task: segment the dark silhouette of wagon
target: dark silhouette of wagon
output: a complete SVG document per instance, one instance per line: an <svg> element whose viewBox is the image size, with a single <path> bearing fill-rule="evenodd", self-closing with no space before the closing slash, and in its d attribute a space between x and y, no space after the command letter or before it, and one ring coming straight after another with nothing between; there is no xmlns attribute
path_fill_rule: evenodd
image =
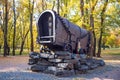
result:
<svg viewBox="0 0 120 80"><path fill-rule="evenodd" d="M80 42L80 47L86 51L89 47L90 41L90 35L88 31L74 24L73 24L66 19L61 17L57 14L56 13L55 11L49 10L45 10L47 11L43 11L40 15L38 19L37 24L38 33L37 42L43 45L48 47L49 49L54 50L60 50L75 51L77 50L78 43Z"/></svg>
<svg viewBox="0 0 120 80"><path fill-rule="evenodd" d="M66 19L61 17L54 11L50 10L45 10L47 11L43 11L38 18L37 25L37 30L38 34L37 39L37 43L39 43L41 45L40 52L31 52L30 55L29 64L32 65L31 68L32 71L39 71L47 73L52 73L58 76L59 75L65 75L71 73L73 74L77 72L74 71L80 71L85 72L90 69L93 69L99 66L103 66L105 64L103 60L91 59L93 58L87 57L87 53L89 53L91 41L91 33L86 30L78 26L73 24Z"/></svg>

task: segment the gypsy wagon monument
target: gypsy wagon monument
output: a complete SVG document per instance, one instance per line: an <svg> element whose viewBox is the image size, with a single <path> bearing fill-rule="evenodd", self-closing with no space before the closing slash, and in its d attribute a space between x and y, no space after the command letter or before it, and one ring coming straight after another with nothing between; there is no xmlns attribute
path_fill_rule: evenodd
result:
<svg viewBox="0 0 120 80"><path fill-rule="evenodd" d="M65 75L71 73L81 72L85 72L88 70L96 68L99 66L101 66L105 65L104 61L100 59L91 58L88 54L89 54L91 47L91 40L92 36L91 36L90 32L78 26L73 24L66 19L65 19L61 17L54 11L50 10L45 10L47 11L43 11L40 15L37 22L37 30L38 34L37 39L37 43L41 45L40 50L40 52L31 52L29 56L30 56L29 63L31 66L31 70L34 71L38 71L47 73L51 73L57 76L61 75Z"/></svg>

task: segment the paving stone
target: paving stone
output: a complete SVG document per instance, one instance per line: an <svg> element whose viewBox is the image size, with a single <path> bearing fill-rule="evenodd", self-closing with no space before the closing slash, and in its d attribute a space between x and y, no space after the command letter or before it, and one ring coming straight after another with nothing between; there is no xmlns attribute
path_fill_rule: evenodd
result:
<svg viewBox="0 0 120 80"><path fill-rule="evenodd" d="M31 65L31 70L34 71L41 71L42 72L46 70L48 66L38 65L33 65L32 67Z"/></svg>
<svg viewBox="0 0 120 80"><path fill-rule="evenodd" d="M72 59L71 56L59 56L56 58L63 59Z"/></svg>
<svg viewBox="0 0 120 80"><path fill-rule="evenodd" d="M48 57L52 54L46 53L40 53L40 57L43 58L50 58Z"/></svg>
<svg viewBox="0 0 120 80"><path fill-rule="evenodd" d="M58 65L57 66L61 68L67 68L67 67L69 63L58 63Z"/></svg>
<svg viewBox="0 0 120 80"><path fill-rule="evenodd" d="M70 71L66 70L62 70L55 73L56 76L62 76L63 77L68 76L75 75L75 71L73 70L68 70Z"/></svg>
<svg viewBox="0 0 120 80"><path fill-rule="evenodd" d="M84 71L82 70L88 70L90 68L86 65L81 65L79 69L80 70Z"/></svg>
<svg viewBox="0 0 120 80"><path fill-rule="evenodd" d="M48 61L56 63L62 62L62 59L49 59Z"/></svg>
<svg viewBox="0 0 120 80"><path fill-rule="evenodd" d="M90 69L94 69L98 67L98 64L92 64L90 67Z"/></svg>
<svg viewBox="0 0 120 80"><path fill-rule="evenodd" d="M78 72L83 73L84 73L89 70L92 69L99 67L97 66L101 66L105 65L104 61L99 59L93 58L87 58L85 54L80 54L80 55L78 54L73 55L72 53L66 52L64 52L60 51L62 52L57 52L54 54L44 53L40 53L40 57L41 58L37 59L37 61L36 65L34 65L30 68L34 71L39 71L47 73L53 74L57 76L69 75L73 69L74 73L78 71ZM32 60L28 62L32 62L32 61L34 62L35 60L30 59ZM72 59L72 54L73 56L73 57Z"/></svg>
<svg viewBox="0 0 120 80"><path fill-rule="evenodd" d="M100 66L104 66L105 64L106 63L102 60L96 60L96 63L100 65Z"/></svg>
<svg viewBox="0 0 120 80"><path fill-rule="evenodd" d="M71 55L71 53L62 51L58 51L60 52L55 52L56 55L61 56L67 56Z"/></svg>
<svg viewBox="0 0 120 80"><path fill-rule="evenodd" d="M34 59L29 59L29 60L28 64L31 65L35 64L37 61Z"/></svg>
<svg viewBox="0 0 120 80"><path fill-rule="evenodd" d="M29 57L33 59L39 59L40 56L39 53L35 52L30 52Z"/></svg>
<svg viewBox="0 0 120 80"><path fill-rule="evenodd" d="M58 63L58 65L57 66L64 69L70 70L74 69L74 65L71 63Z"/></svg>
<svg viewBox="0 0 120 80"><path fill-rule="evenodd" d="M64 62L75 64L78 63L78 60L72 59L68 60L64 60Z"/></svg>
<svg viewBox="0 0 120 80"><path fill-rule="evenodd" d="M36 63L39 65L50 66L54 65L52 63L44 59L40 60Z"/></svg>

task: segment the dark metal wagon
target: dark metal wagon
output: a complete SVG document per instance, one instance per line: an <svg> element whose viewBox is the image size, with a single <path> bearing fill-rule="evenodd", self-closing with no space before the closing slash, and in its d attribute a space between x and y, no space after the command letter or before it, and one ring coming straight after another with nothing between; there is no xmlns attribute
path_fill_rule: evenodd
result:
<svg viewBox="0 0 120 80"><path fill-rule="evenodd" d="M38 18L37 25L37 33L38 31L37 41L42 47L40 48L40 52L31 52L30 55L29 64L32 65L31 68L32 71L40 71L46 73L51 73L58 76L59 75L66 75L70 73L71 73L71 75L75 74L77 71L80 72L86 72L87 70L96 68L96 67L105 65L104 61L103 60L99 60L88 57L87 54L89 52L91 41L91 37L90 33L86 30L78 26L73 24L66 19L61 17L54 11L50 10L45 10L47 11L43 11ZM79 48L79 52L78 50Z"/></svg>
<svg viewBox="0 0 120 80"><path fill-rule="evenodd" d="M74 24L73 24L66 19L61 17L55 12L51 10L45 10L47 11L43 11L40 15L37 22L38 35L37 40L39 44L40 42L40 44L48 46L48 48L52 49L56 49L54 50L59 49L59 50L66 49L71 49L73 51L75 50L79 41L80 41L81 45L80 43L81 48L85 49L86 51L88 42L88 35L89 37L88 33L90 33L86 30Z"/></svg>

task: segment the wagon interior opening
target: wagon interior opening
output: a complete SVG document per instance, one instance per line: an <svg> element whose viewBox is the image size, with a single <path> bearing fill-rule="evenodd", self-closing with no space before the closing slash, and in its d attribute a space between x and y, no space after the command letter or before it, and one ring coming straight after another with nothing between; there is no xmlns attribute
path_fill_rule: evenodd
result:
<svg viewBox="0 0 120 80"><path fill-rule="evenodd" d="M38 32L40 39L41 37L40 41L51 41L52 39L51 35L52 37L53 35L53 17L51 13L49 12L45 12L47 13L43 13L40 17L38 21L38 30L39 34Z"/></svg>

